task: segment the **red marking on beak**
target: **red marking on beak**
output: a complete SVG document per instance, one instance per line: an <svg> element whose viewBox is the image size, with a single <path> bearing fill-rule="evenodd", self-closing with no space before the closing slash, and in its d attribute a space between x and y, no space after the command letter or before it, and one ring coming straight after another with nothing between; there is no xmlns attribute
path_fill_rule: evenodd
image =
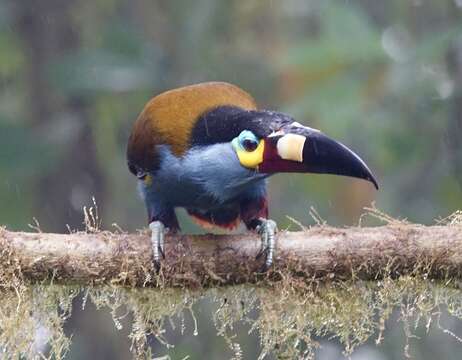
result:
<svg viewBox="0 0 462 360"><path fill-rule="evenodd" d="M358 178L369 181L378 189L377 182L369 169L362 159L351 150L342 144L313 129L297 127L293 130L295 134L306 136L303 146L302 162L282 159L278 151L278 141L283 135L272 136L265 138L265 145L262 163L258 167L259 172L270 174L280 172L311 173L340 175Z"/></svg>

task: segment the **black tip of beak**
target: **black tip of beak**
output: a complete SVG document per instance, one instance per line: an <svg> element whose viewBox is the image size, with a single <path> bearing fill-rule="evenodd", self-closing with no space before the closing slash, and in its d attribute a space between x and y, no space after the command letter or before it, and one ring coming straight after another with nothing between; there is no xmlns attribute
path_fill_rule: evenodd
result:
<svg viewBox="0 0 462 360"><path fill-rule="evenodd" d="M374 186L376 190L379 190L380 187L379 187L378 183L374 177L373 176L373 175L368 176L370 177L363 178L366 180L371 182Z"/></svg>
<svg viewBox="0 0 462 360"><path fill-rule="evenodd" d="M320 132L311 132L306 135L306 139L303 150L303 162L309 172L341 175L363 179L371 182L378 191L379 188L378 183L370 170L362 159L351 150L344 145L328 137Z"/></svg>
<svg viewBox="0 0 462 360"><path fill-rule="evenodd" d="M379 190L380 187L379 187L378 183L375 178L371 175L370 177L365 180L367 180L371 182L374 186L376 190Z"/></svg>

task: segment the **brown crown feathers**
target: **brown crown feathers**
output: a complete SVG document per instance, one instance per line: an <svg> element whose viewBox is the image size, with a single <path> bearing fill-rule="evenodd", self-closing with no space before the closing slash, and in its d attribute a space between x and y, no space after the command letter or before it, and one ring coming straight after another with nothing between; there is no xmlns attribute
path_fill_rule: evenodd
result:
<svg viewBox="0 0 462 360"><path fill-rule="evenodd" d="M155 169L159 161L156 151L156 145L166 144L170 146L173 153L177 156L183 155L188 149L190 145L190 138L193 127L202 114L206 112L221 106L230 106L237 107L247 110L256 110L255 100L246 92L234 85L223 82L206 82L167 91L156 96L147 103L135 123L128 142L127 155L130 170L135 174Z"/></svg>

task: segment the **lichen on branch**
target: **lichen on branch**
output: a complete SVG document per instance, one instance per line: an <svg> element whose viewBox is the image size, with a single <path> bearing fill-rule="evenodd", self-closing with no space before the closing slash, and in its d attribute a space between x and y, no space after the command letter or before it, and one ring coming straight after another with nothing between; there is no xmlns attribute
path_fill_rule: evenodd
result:
<svg viewBox="0 0 462 360"><path fill-rule="evenodd" d="M52 280L56 283L101 284L106 283L140 287L147 286L167 287L171 286L196 288L230 284L253 283L261 281L277 281L288 276L300 279L374 279L390 276L394 277L409 274L419 274L438 279L462 278L462 225L460 213L456 213L438 225L430 226L417 225L391 219L385 226L336 228L325 225L315 226L300 232L281 231L277 237L277 252L274 266L265 274L258 273L262 260L255 259L261 245L256 234L230 235L171 235L166 237L166 257L159 272L153 271L150 237L147 233L133 234L98 231L63 234L12 232L2 229L0 233L0 248L2 259L0 263L0 274L20 271L22 277L29 281Z"/></svg>

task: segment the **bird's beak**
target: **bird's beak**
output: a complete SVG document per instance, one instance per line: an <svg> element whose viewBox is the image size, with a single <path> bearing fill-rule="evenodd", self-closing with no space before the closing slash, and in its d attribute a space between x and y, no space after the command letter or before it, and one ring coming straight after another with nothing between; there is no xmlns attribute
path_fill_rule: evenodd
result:
<svg viewBox="0 0 462 360"><path fill-rule="evenodd" d="M370 170L362 159L351 150L344 145L328 137L319 131L311 128L297 124L282 129L263 139L264 143L263 158L258 167L258 171L262 173L292 172L301 173L312 173L341 175L363 179L370 181L378 190L378 184Z"/></svg>

